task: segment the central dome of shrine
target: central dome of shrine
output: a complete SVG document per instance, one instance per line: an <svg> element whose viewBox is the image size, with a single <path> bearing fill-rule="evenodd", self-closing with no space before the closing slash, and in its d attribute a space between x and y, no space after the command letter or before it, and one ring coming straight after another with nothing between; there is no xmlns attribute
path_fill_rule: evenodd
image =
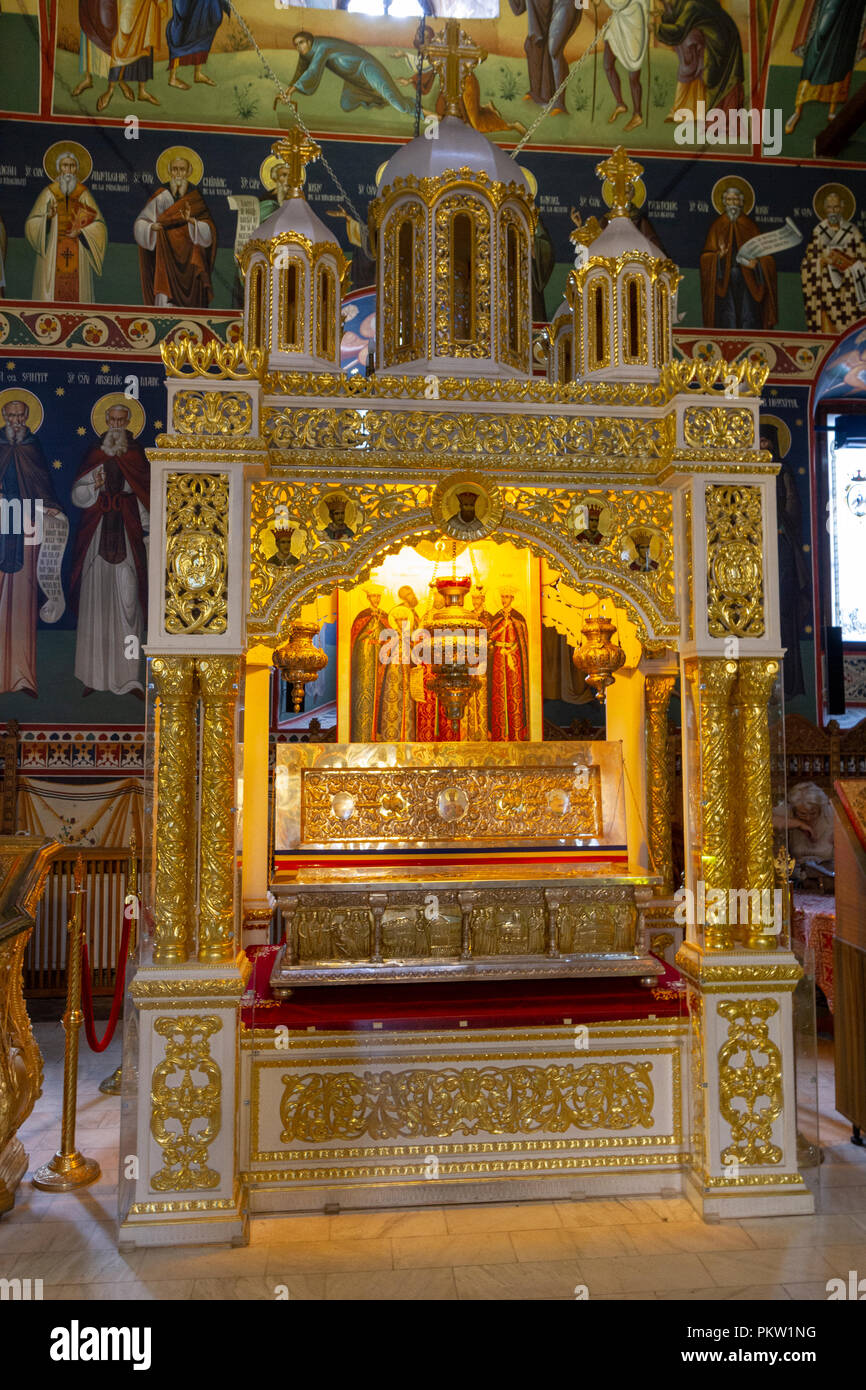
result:
<svg viewBox="0 0 866 1390"><path fill-rule="evenodd" d="M470 69L486 55L468 39L453 18L446 23L444 34L423 45L422 53L439 75L446 111L434 127L399 150L383 168L368 216L377 262L376 369L407 374L436 374L450 377L527 378L531 375L531 255L537 216L529 179L509 155L459 118L461 91Z"/></svg>
<svg viewBox="0 0 866 1390"><path fill-rule="evenodd" d="M421 135L400 148L381 170L377 181L379 193L401 178L438 178L447 173L465 169L485 174L492 180L508 185L514 183L529 192L529 183L524 172L509 154L455 115L446 114L434 128L435 138L427 134Z"/></svg>

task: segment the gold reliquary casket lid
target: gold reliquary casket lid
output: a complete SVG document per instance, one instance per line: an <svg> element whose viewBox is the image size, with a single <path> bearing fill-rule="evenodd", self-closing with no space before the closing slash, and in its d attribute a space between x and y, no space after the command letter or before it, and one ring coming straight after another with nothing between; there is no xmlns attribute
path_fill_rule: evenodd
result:
<svg viewBox="0 0 866 1390"><path fill-rule="evenodd" d="M277 875L312 869L327 872L368 874L371 867L418 870L449 866L557 866L562 870L624 872L628 869L621 743L600 741L535 744L423 744L278 745L274 775L274 867Z"/></svg>

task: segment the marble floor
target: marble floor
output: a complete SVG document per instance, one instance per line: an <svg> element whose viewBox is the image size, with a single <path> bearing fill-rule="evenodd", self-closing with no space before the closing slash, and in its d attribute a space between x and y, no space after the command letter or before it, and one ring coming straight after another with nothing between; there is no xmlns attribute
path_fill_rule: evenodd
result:
<svg viewBox="0 0 866 1390"><path fill-rule="evenodd" d="M577 1295L599 1300L826 1300L829 1278L866 1275L866 1151L850 1145L850 1128L833 1109L832 1043L821 1042L816 1093L824 1164L807 1175L816 1192L818 1215L704 1224L682 1197L598 1199L506 1205L253 1218L250 1246L117 1252L115 1241L116 1181L119 1099L103 1097L96 1087L120 1060L117 1044L99 1057L82 1048L77 1140L80 1149L103 1167L102 1180L73 1196L39 1193L25 1177L14 1210L0 1220L0 1277L42 1278L44 1299L135 1300L139 1299L486 1300L573 1300ZM58 1143L63 1037L60 1024L35 1026L46 1063L45 1092L21 1133L33 1169L51 1157ZM808 1134L816 1116L804 1107L800 1125Z"/></svg>

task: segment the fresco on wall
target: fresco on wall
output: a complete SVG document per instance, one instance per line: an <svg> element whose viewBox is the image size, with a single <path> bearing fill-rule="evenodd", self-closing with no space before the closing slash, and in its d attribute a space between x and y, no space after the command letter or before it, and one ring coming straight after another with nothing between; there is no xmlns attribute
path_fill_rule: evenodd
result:
<svg viewBox="0 0 866 1390"><path fill-rule="evenodd" d="M783 155L804 160L813 156L815 138L850 97L854 96L866 79L866 0L799 0L798 4L775 0L772 31L766 62L767 76L763 105L782 109L785 118ZM862 128L846 148L846 155L858 159L866 158L866 142Z"/></svg>
<svg viewBox="0 0 866 1390"><path fill-rule="evenodd" d="M18 113L39 113L41 94L41 35L39 11L39 0L4 0L0 10L0 111Z"/></svg>
<svg viewBox="0 0 866 1390"><path fill-rule="evenodd" d="M76 140L43 123L7 122L9 156L0 169L0 214L6 234L5 293L7 298L61 306L74 303L138 306L151 311L189 313L237 309L241 297L235 257L245 234L278 205L284 192L271 151L272 137L195 131L169 144L165 131L141 127L136 141L126 141L116 127L75 126ZM647 201L639 212L640 224L681 267L680 326L717 329L841 332L866 312L866 273L861 256L866 244L866 181L861 170L836 166L748 165L708 158L689 162L661 156L647 160ZM537 179L541 225L537 245L535 319L549 318L561 301L574 253L569 239L576 216L604 215L592 154L526 148L519 161ZM361 289L371 284L374 270L366 228L367 206L376 189L376 173L396 147L363 141L329 140L325 152L342 190L320 161L308 171L307 196L332 227L351 262L350 288Z"/></svg>
<svg viewBox="0 0 866 1390"><path fill-rule="evenodd" d="M7 524L0 539L0 719L141 723L143 715L143 646L146 634L149 470L145 452L162 426L164 390L157 365L132 360L92 363L46 357L0 360L0 495Z"/></svg>
<svg viewBox="0 0 866 1390"><path fill-rule="evenodd" d="M448 4L443 12L460 18L469 37L489 55L462 93L470 121L507 143L517 140L567 77L541 138L547 146L617 145L626 134L634 149L675 149L673 110L699 101L725 110L742 105L750 83L752 42L748 0L667 0L652 8L644 1L576 6L572 0L508 0L487 18L477 17L480 4ZM289 119L244 30L220 0L194 8L179 0L162 10L155 0L129 0L135 23L104 23L104 11L91 0L58 0L53 108L56 114L136 114L180 128L192 124L268 129L276 106L281 122ZM247 0L243 14L282 85L292 91L312 131L384 140L412 137L419 85L423 116L436 114L439 79L418 70L420 4L411 15L352 13L341 5L311 8ZM195 26L187 18L194 9L199 17Z"/></svg>

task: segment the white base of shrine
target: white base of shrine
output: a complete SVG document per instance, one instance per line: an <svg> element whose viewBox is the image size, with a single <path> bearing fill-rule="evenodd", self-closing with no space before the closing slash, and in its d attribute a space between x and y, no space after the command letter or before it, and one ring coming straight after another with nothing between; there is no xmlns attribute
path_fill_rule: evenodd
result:
<svg viewBox="0 0 866 1390"><path fill-rule="evenodd" d="M281 1034L276 1028L244 1033L241 1045L241 1108L250 1123L241 1141L241 1175L252 1214L532 1200L566 1200L608 1195L680 1193L688 1159L687 1080L688 1020L671 1018L570 1026L428 1032L320 1032Z"/></svg>
<svg viewBox="0 0 866 1390"><path fill-rule="evenodd" d="M691 1173L684 1177L683 1193L701 1217L706 1220L756 1218L754 1217L809 1215L815 1212L815 1200L813 1194L802 1178L794 1177L790 1182L751 1187L746 1193L732 1184L729 1189L704 1188Z"/></svg>
<svg viewBox="0 0 866 1390"><path fill-rule="evenodd" d="M141 1248L166 1247L191 1244L245 1246L249 1241L249 1215L239 1202L235 1211L214 1213L193 1212L168 1215L163 1218L146 1215L127 1217L120 1225L118 1235L118 1250L128 1252Z"/></svg>

